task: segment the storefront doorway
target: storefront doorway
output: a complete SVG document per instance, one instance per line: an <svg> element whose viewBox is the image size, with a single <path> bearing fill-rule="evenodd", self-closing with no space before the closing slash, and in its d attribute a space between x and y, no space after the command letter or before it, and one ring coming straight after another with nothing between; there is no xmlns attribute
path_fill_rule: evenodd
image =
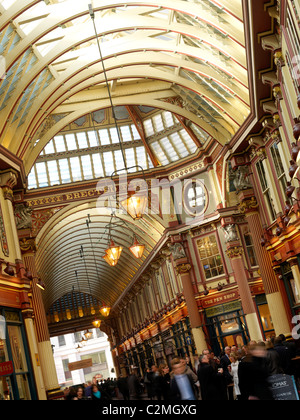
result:
<svg viewBox="0 0 300 420"><path fill-rule="evenodd" d="M219 356L224 349L228 346L234 346L241 347L249 341L249 335L244 316L241 310L237 310L231 312L225 313L207 318L207 325L211 341L212 350L213 350L216 356ZM219 310L226 309L224 304L220 306Z"/></svg>
<svg viewBox="0 0 300 420"><path fill-rule="evenodd" d="M0 334L0 400L31 400L36 399L36 394L30 360L27 345L24 327L22 320L21 312L10 309L0 308L1 323Z"/></svg>

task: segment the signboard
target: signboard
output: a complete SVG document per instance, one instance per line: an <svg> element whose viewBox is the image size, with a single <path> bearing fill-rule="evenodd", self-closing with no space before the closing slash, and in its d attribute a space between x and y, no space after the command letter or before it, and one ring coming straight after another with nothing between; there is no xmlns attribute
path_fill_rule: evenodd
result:
<svg viewBox="0 0 300 420"><path fill-rule="evenodd" d="M208 297L202 300L202 304L203 308L209 308L218 305L233 301L239 299L239 295L238 291L232 291L230 292L226 292L221 294L217 294L213 296Z"/></svg>
<svg viewBox="0 0 300 420"><path fill-rule="evenodd" d="M13 372L13 365L12 361L7 361L9 362L0 363L0 376L7 376L12 374Z"/></svg>
<svg viewBox="0 0 300 420"><path fill-rule="evenodd" d="M75 362L69 363L68 366L69 371L72 371L81 369L88 368L93 366L93 362L92 359L84 359L86 360L82 360Z"/></svg>
<svg viewBox="0 0 300 420"><path fill-rule="evenodd" d="M286 400L293 401L291 400L297 401L299 400L299 396L296 385L295 380L293 376L285 375L274 375L268 379L271 386L272 395L275 400Z"/></svg>

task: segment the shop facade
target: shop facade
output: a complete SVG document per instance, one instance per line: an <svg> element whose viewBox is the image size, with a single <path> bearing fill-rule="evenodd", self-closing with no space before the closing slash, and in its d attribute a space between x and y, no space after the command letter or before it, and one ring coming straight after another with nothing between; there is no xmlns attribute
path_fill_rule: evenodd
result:
<svg viewBox="0 0 300 420"><path fill-rule="evenodd" d="M37 399L35 384L28 343L21 310L5 307L0 307L0 400L33 400Z"/></svg>

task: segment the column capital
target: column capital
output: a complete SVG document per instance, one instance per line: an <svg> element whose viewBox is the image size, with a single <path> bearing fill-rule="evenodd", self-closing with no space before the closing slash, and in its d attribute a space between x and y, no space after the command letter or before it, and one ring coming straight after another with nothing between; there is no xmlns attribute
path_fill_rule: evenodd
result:
<svg viewBox="0 0 300 420"><path fill-rule="evenodd" d="M226 252L227 256L231 259L236 258L238 258L244 255L244 250L242 246L233 246L235 247L230 247Z"/></svg>
<svg viewBox="0 0 300 420"><path fill-rule="evenodd" d="M20 243L20 247L22 254L29 253L35 254L36 250L36 247L35 238L21 238L19 242Z"/></svg>
<svg viewBox="0 0 300 420"><path fill-rule="evenodd" d="M18 175L18 173L12 169L11 169L4 171L0 172L0 187L4 189L11 190L17 185Z"/></svg>
<svg viewBox="0 0 300 420"><path fill-rule="evenodd" d="M239 209L240 213L244 214L246 215L250 213L257 212L259 207L259 205L255 196L253 195L250 197L244 196L244 200L241 193L240 198L241 204L240 202Z"/></svg>
<svg viewBox="0 0 300 420"><path fill-rule="evenodd" d="M182 263L184 264L180 264L176 266L176 270L178 274L184 274L189 273L190 269L191 271L192 266L188 263Z"/></svg>
<svg viewBox="0 0 300 420"><path fill-rule="evenodd" d="M287 261L290 265L291 267L295 266L299 267L298 261L297 257L293 257L287 260Z"/></svg>

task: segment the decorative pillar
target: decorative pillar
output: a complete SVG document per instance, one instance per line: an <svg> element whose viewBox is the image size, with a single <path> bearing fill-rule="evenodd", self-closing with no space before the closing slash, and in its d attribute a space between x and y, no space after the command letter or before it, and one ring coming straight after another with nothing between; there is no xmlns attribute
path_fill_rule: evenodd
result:
<svg viewBox="0 0 300 420"><path fill-rule="evenodd" d="M186 262L180 262L176 261L176 271L180 274L183 288L183 293L185 297L188 313L196 348L198 354L201 354L204 349L207 348L207 345L202 327L202 323L201 318L196 300L194 291L190 275L191 265Z"/></svg>
<svg viewBox="0 0 300 420"><path fill-rule="evenodd" d="M237 234L236 228L234 224L228 225L224 225L224 218L222 224L224 228L227 247L227 254L230 259L231 264L236 282L237 283L243 311L245 315L249 333L251 339L256 341L263 340L262 333L256 310L251 293L245 269L244 256L244 251Z"/></svg>
<svg viewBox="0 0 300 420"><path fill-rule="evenodd" d="M14 214L13 205L13 188L17 185L18 174L13 170L8 170L0 173L0 230L1 236L0 241L2 244L2 252L4 255L4 257L8 257L9 261L15 264L16 262L21 260L21 254L19 245L19 241L17 231Z"/></svg>
<svg viewBox="0 0 300 420"><path fill-rule="evenodd" d="M28 270L32 273L33 278L32 283L32 300L35 317L35 328L37 336L39 355L46 391L47 391L48 399L54 398L60 390L57 375L50 338L46 314L42 298L42 292L40 288L36 286L38 280L38 276L36 271L34 251L29 249L23 256L24 264Z"/></svg>
<svg viewBox="0 0 300 420"><path fill-rule="evenodd" d="M248 189L240 192L239 197L240 204L239 208L241 213L245 214L252 237L264 287L268 304L274 327L276 335L283 334L290 334L291 328L280 291L277 278L274 272L272 265L271 257L266 248L261 246L261 239L264 234L259 212L259 205L252 189Z"/></svg>
<svg viewBox="0 0 300 420"><path fill-rule="evenodd" d="M182 244L177 243L169 247L172 253L172 257L177 273L180 274L183 288L183 292L185 299L187 307L188 313L196 348L198 354L201 354L203 350L207 348L207 345L202 327L202 322L197 303L195 297L195 292L190 274L192 267L189 262Z"/></svg>
<svg viewBox="0 0 300 420"><path fill-rule="evenodd" d="M38 346L34 327L33 316L33 309L27 307L22 310L22 312L28 343L32 364L36 386L37 394L39 400L47 400L47 396L42 372L40 363Z"/></svg>
<svg viewBox="0 0 300 420"><path fill-rule="evenodd" d="M294 281L295 281L295 285L297 290L298 296L300 296L300 273L299 266L298 262L297 257L295 257L287 261L290 264L293 275Z"/></svg>

